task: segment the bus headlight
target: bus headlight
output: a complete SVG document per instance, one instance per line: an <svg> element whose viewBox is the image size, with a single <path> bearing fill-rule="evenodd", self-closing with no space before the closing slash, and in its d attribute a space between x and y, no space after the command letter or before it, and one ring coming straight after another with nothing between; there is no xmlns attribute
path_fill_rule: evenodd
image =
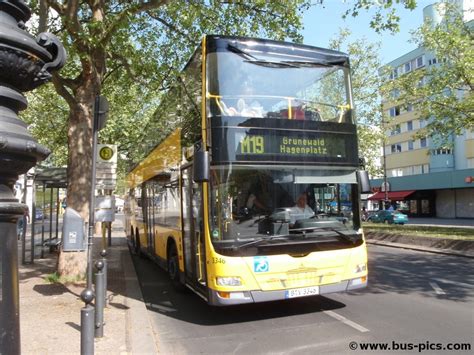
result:
<svg viewBox="0 0 474 355"><path fill-rule="evenodd" d="M356 265L353 271L355 273L361 273L367 271L367 264L365 263L360 264Z"/></svg>
<svg viewBox="0 0 474 355"><path fill-rule="evenodd" d="M242 284L241 278L239 277L216 277L216 281L217 285L222 286L241 286Z"/></svg>

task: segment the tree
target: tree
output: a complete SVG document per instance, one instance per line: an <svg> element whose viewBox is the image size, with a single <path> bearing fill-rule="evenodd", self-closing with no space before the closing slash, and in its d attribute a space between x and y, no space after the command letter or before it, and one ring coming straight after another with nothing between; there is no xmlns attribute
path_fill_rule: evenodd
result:
<svg viewBox="0 0 474 355"><path fill-rule="evenodd" d="M450 3L442 3L437 10L446 12L443 20L440 24L426 23L414 33L414 42L436 57L437 65L431 65L426 62L424 67L402 75L394 80L387 79L384 89L384 96L393 98L402 105L414 105L420 118L428 119L428 124L417 136L424 137L430 137L435 140L437 146L449 146L453 136L461 133L466 129L474 129L474 97L472 93L474 86L474 21L464 22L463 15L458 8Z"/></svg>
<svg viewBox="0 0 474 355"><path fill-rule="evenodd" d="M110 126L105 133L118 139L130 136L124 140L131 143L140 137L139 130L143 123L140 119L159 99L159 93L166 89L198 43L204 33L219 33L233 35L251 35L279 39L289 38L300 42L301 13L309 4L302 0L288 2L278 1L274 2L260 1L244 2L204 1L176 1L170 2L163 0L135 1L131 2L91 0L81 2L77 0L62 1L46 0L47 5L56 13L46 22L43 17L41 23L48 25L50 31L57 32L68 51L69 60L62 73L53 75L53 83L56 91L65 101L69 110L67 121L68 159L68 205L77 210L87 220L89 204L92 146L92 107L97 94L102 93L112 97L112 108ZM81 253L61 253L58 272L64 276L79 276L85 273L85 259ZM125 120L129 120L126 130L119 131ZM37 6L37 2L32 2L32 6Z"/></svg>
<svg viewBox="0 0 474 355"><path fill-rule="evenodd" d="M383 131L381 128L382 121L381 100L379 92L381 85L381 79L377 70L381 65L379 54L380 43L370 43L364 38L347 43L350 31L346 29L341 31L338 37L334 39L330 42L330 47L348 53L351 61L351 78L356 117L358 125L359 147L359 156L364 158L366 163L366 168L371 176L378 176L381 172L381 166L373 157L379 155L379 151L382 145Z"/></svg>

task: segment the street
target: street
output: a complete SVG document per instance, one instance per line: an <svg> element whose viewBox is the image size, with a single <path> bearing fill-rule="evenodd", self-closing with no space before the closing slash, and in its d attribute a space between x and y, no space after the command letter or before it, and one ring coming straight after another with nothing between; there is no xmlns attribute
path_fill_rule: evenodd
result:
<svg viewBox="0 0 474 355"><path fill-rule="evenodd" d="M438 342L445 346L450 343L470 343L473 347L474 286L473 259L377 246L369 246L369 287L365 290L348 294L334 294L276 302L237 306L228 308L216 308L208 306L203 300L191 292L179 293L173 290L166 273L149 260L133 257L151 323L161 352L165 354L258 354L262 353L283 354L330 353L368 353L359 349L362 343L387 343L391 346L402 346L409 344L428 346ZM454 353L472 353L469 351L454 351ZM398 353L407 353L400 349Z"/></svg>

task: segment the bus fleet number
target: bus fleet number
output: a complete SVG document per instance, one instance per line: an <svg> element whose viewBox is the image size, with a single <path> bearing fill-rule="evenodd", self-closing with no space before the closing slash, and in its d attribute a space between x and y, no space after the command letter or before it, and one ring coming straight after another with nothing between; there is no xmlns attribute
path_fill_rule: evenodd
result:
<svg viewBox="0 0 474 355"><path fill-rule="evenodd" d="M225 264L225 259L217 257L213 257L212 259L212 263L215 264Z"/></svg>
<svg viewBox="0 0 474 355"><path fill-rule="evenodd" d="M253 136L246 136L241 142L241 152L242 154L246 153L253 154L263 154L264 152L264 137L255 135Z"/></svg>

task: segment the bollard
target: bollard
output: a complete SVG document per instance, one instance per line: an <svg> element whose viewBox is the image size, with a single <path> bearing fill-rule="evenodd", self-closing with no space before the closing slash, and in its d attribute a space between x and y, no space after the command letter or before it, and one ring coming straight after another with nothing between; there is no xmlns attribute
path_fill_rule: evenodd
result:
<svg viewBox="0 0 474 355"><path fill-rule="evenodd" d="M102 257L101 261L102 261L104 265L103 268L102 273L103 271L103 275L104 283L103 281L104 287L104 292L103 290L104 298L104 307L107 307L107 262L106 255L107 257L107 252L104 248L100 253L100 254Z"/></svg>
<svg viewBox="0 0 474 355"><path fill-rule="evenodd" d="M104 266L103 262L99 260L95 264L97 271L95 275L95 289L96 293L95 312L95 337L99 338L103 337L103 329L104 323L103 319L104 307L104 275L102 271Z"/></svg>
<svg viewBox="0 0 474 355"><path fill-rule="evenodd" d="M85 306L81 310L81 355L94 355L94 320L95 318L94 313L94 308L91 304L94 298L94 292L90 289L85 289L81 294L81 299L85 302Z"/></svg>

